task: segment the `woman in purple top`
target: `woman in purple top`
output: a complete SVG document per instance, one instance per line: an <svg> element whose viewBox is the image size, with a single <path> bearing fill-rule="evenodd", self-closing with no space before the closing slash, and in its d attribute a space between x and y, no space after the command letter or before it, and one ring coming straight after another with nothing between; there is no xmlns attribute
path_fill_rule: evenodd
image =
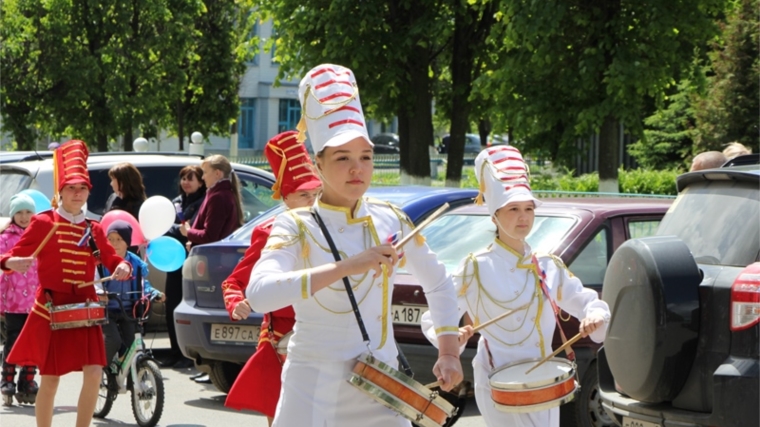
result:
<svg viewBox="0 0 760 427"><path fill-rule="evenodd" d="M233 171L229 160L221 155L211 155L202 162L203 178L207 188L205 199L192 225L186 223L180 228L180 232L188 239L187 248L192 245L216 242L227 236L242 225L243 217L239 180Z"/></svg>

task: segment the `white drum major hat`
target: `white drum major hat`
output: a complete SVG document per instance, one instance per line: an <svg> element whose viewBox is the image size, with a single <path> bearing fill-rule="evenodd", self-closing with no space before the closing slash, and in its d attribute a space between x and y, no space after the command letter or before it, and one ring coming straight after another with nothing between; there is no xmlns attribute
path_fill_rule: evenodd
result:
<svg viewBox="0 0 760 427"><path fill-rule="evenodd" d="M497 210L512 202L533 201L535 206L539 206L542 202L535 198L532 193L529 182L529 170L519 150L511 146L498 146L482 150L475 159L475 166L476 176L479 183L479 193L475 204L482 205L484 196L489 213L493 216Z"/></svg>
<svg viewBox="0 0 760 427"><path fill-rule="evenodd" d="M314 152L318 153L326 147L335 147L345 144L358 137L364 138L372 146L368 133L359 96L358 86L353 72L349 69L340 65L322 64L310 70L299 84L299 98L302 109L302 116L297 128L299 132L298 141L303 142L306 138L305 133L307 130Z"/></svg>

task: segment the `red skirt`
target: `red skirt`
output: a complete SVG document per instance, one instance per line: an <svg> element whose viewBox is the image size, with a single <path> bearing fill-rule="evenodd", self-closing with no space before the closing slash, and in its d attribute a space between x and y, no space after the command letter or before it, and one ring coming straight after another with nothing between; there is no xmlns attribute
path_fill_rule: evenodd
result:
<svg viewBox="0 0 760 427"><path fill-rule="evenodd" d="M253 356L249 359L234 383L225 401L225 406L240 410L245 409L259 412L269 417L274 417L280 393L282 365L275 350L269 341L261 342Z"/></svg>
<svg viewBox="0 0 760 427"><path fill-rule="evenodd" d="M10 353L7 358L7 363L24 366L38 366L42 375L60 376L75 371L81 371L83 366L90 365L106 366L105 346L101 326L95 326L67 329L51 330L50 321L45 317L48 313L44 308L45 299L42 290L38 289L35 305ZM67 294L53 293L53 303L57 305L79 302L82 296Z"/></svg>

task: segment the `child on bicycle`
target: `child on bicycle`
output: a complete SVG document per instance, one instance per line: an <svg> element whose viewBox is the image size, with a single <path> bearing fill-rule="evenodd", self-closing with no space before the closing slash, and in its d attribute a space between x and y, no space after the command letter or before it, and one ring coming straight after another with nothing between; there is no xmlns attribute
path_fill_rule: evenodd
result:
<svg viewBox="0 0 760 427"><path fill-rule="evenodd" d="M0 278L0 315L5 317L4 329L5 337L3 352L2 377L0 388L6 406L11 406L13 395L21 403L34 404L38 386L34 378L36 371L36 366L22 366L17 385L14 381L16 373L16 365L7 363L7 358L27 319L33 305L36 291L39 286L36 262L30 269L24 274L14 272L10 274L3 274ZM0 233L0 255L8 252L20 239L24 231L29 225L35 212L35 202L30 196L21 193L10 197L10 213L11 221Z"/></svg>
<svg viewBox="0 0 760 427"><path fill-rule="evenodd" d="M131 277L123 281L112 280L105 282L103 286L103 292L118 294L119 299L109 298L107 307L109 323L103 326L106 354L106 359L110 364L119 350L129 348L133 343L137 326L136 322L124 319L122 309L128 316L133 317L133 309L144 296L153 300L163 301L165 297L163 293L153 288L147 279L148 273L148 267L138 256L128 250L131 241L132 229L127 221L117 220L108 226L106 234L109 242L119 256L131 264L133 273ZM104 272L105 277L111 275L106 268ZM138 317L143 313L137 313Z"/></svg>

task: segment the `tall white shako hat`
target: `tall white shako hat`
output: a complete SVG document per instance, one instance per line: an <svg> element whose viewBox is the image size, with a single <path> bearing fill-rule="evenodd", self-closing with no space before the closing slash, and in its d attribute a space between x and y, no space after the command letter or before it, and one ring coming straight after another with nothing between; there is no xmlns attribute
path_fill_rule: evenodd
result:
<svg viewBox="0 0 760 427"><path fill-rule="evenodd" d="M299 132L298 141L303 142L306 138L305 132L308 131L309 138L315 153L319 153L326 147L336 147L347 143L358 137L364 138L370 145L375 145L370 141L360 101L358 86L354 74L350 69L339 65L327 64L322 64L310 70L301 81L299 85L299 98L302 109L302 116L297 128Z"/></svg>
<svg viewBox="0 0 760 427"><path fill-rule="evenodd" d="M494 216L497 210L512 202L533 201L535 207L539 206L542 202L535 198L532 193L529 182L529 169L519 150L511 146L495 146L481 151L475 159L475 165L476 177L479 183L479 193L475 201L477 205L482 205L484 196L490 215Z"/></svg>

